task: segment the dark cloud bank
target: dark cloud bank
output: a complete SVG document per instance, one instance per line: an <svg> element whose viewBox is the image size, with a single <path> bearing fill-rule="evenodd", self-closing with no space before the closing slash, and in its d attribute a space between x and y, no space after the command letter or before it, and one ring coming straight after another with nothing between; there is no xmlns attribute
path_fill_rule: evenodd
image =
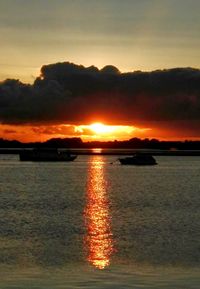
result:
<svg viewBox="0 0 200 289"><path fill-rule="evenodd" d="M67 62L42 66L41 70L41 74L32 85L24 84L17 80L11 79L7 79L0 84L0 122L9 124L32 123L42 123L46 122L53 123L58 122L79 123L85 123L99 117L106 121L111 120L117 123L128 122L153 121L196 121L200 123L200 70L191 68L179 68L146 72L137 71L126 73L120 73L116 67L112 66L107 66L100 70L93 66L87 68Z"/></svg>

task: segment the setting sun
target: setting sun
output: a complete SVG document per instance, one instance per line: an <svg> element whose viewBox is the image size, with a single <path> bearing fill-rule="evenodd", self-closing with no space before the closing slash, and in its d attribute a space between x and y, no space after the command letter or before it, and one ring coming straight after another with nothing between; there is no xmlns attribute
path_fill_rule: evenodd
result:
<svg viewBox="0 0 200 289"><path fill-rule="evenodd" d="M89 125L83 125L75 126L75 132L80 134L81 138L86 139L93 140L95 139L104 141L105 140L123 139L127 139L133 136L135 132L139 132L143 133L146 129L138 128L134 126L118 125L107 125L100 122L96 122Z"/></svg>
<svg viewBox="0 0 200 289"><path fill-rule="evenodd" d="M116 131L116 126L106 125L102 124L104 123L97 122L99 123L94 123L89 126L92 131L97 134L103 134L112 133L115 129Z"/></svg>

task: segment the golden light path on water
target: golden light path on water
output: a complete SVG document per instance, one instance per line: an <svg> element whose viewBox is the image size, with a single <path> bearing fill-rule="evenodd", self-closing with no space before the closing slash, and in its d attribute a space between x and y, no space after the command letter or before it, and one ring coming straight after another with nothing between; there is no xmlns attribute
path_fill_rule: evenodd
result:
<svg viewBox="0 0 200 289"><path fill-rule="evenodd" d="M85 247L87 254L87 260L98 269L103 269L109 265L111 256L113 252L113 243L109 211L109 203L107 193L107 183L105 177L103 157L101 156L93 156L90 164L88 173L87 192L87 197L84 218L85 216L85 220L86 228L87 233L85 237Z"/></svg>

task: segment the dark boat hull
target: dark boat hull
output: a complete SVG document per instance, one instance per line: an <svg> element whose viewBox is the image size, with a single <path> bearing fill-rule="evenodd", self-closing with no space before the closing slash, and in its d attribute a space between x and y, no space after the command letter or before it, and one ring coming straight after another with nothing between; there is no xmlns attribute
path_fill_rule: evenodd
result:
<svg viewBox="0 0 200 289"><path fill-rule="evenodd" d="M24 161L43 162L66 162L73 161L78 157L75 155L70 155L67 153L63 152L59 152L55 151L56 152L44 151L29 151L23 150L25 151L20 152L19 157L20 157L20 161Z"/></svg>
<svg viewBox="0 0 200 289"><path fill-rule="evenodd" d="M135 155L137 156L123 158L119 158L120 163L123 165L128 165L143 166L147 166L151 165L149 166L155 165L157 164L156 160L151 156L143 155Z"/></svg>

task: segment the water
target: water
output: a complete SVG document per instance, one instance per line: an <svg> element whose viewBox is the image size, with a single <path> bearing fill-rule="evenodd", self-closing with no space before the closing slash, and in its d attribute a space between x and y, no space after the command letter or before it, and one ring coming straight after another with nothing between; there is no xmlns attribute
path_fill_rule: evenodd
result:
<svg viewBox="0 0 200 289"><path fill-rule="evenodd" d="M159 165L150 167L121 166L116 160L116 156L79 156L73 163L42 163L20 162L17 155L0 155L0 289L32 289L97 288L141 288L200 289L200 212L199 208L200 200L200 157L156 157Z"/></svg>

